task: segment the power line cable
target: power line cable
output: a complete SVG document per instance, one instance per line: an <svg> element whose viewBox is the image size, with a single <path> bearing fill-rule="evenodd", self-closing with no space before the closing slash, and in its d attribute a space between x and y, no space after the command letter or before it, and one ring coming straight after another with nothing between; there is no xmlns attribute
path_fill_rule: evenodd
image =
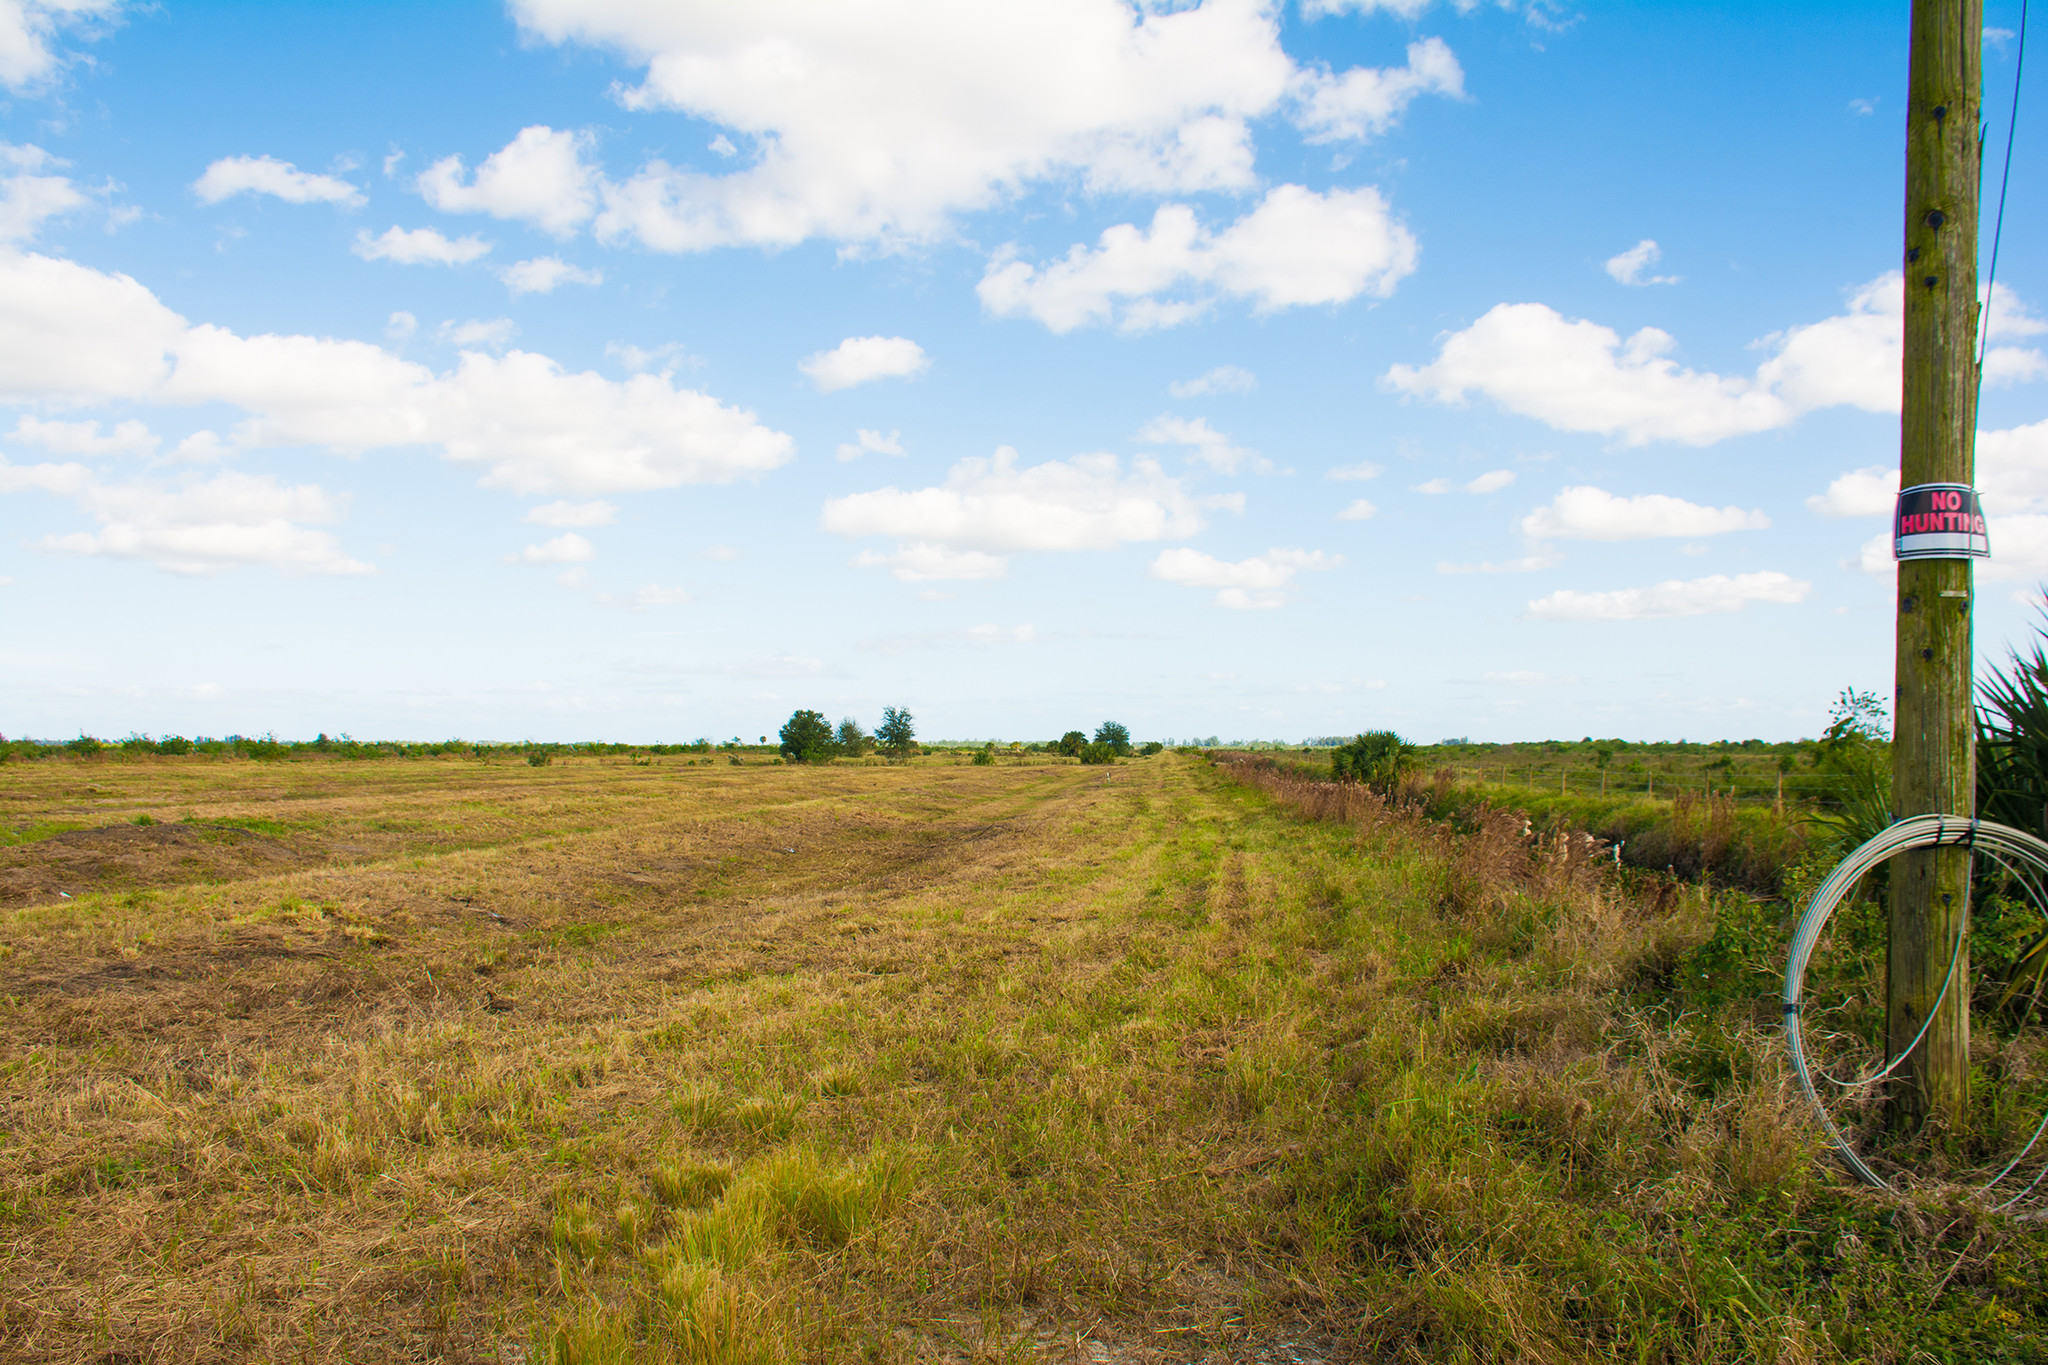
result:
<svg viewBox="0 0 2048 1365"><path fill-rule="evenodd" d="M2027 25L2028 0L2022 0L2016 57L2014 85L1997 211L1995 216L1993 245L1986 285L1986 298L1982 324L1976 380L1977 389L1981 393L1983 366L1988 350L1992 309L1995 303L1995 282L2016 125L2019 94L2023 72Z"/></svg>

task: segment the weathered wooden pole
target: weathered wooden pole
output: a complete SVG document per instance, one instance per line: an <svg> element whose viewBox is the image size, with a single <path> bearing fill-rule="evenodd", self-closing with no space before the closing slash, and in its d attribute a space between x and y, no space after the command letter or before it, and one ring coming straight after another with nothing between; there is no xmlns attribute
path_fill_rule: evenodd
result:
<svg viewBox="0 0 2048 1365"><path fill-rule="evenodd" d="M1901 488L1972 485L1977 376L1975 370L1982 0L1913 0L1908 101ZM1895 681L1894 816L1974 813L1974 741L1972 717L1972 567L1967 556L1905 557L1906 532L1936 524L1949 532L1962 524L1912 519L1949 516L1977 514L1975 495L1950 492L1900 496ZM1895 1127L1912 1130L1931 1119L1957 1127L1967 1114L1969 1065L1968 946L1963 938L1971 857L1963 848L1911 852L1892 861L1887 1016L1891 1056L1912 1045L1933 1010L1924 1038L1894 1074L1888 1098Z"/></svg>

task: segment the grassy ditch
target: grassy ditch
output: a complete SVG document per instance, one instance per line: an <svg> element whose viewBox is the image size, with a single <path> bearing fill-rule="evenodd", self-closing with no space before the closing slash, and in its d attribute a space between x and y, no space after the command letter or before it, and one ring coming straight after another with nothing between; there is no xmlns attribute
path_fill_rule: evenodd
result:
<svg viewBox="0 0 2048 1365"><path fill-rule="evenodd" d="M1362 1334L1377 1349L1402 1358L1480 1360L2038 1360L2048 1356L2048 1289L2041 1224L1991 1216L1959 1190L1930 1182L1912 1197L1875 1197L1835 1169L1794 1097L1768 1004L1784 942L1779 917L1750 898L1604 867L1580 835L1530 831L1515 811L1469 811L1463 832L1425 818L1420 803L1386 802L1360 786L1308 780L1273 765L1240 761L1227 770L1312 825L1352 829L1361 850L1413 849L1419 891L1405 922L1438 955L1434 972L1395 981L1349 1048L1354 1093L1323 1187L1355 1252L1357 1298L1378 1306ZM1984 1067L2041 1051L2038 1030L2025 1041L1984 1040ZM1852 954L1844 975L1868 971L1868 955Z"/></svg>

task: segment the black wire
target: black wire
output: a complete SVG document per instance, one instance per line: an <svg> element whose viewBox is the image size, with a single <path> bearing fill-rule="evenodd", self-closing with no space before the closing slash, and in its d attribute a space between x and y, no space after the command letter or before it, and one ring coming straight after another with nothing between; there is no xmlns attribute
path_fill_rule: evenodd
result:
<svg viewBox="0 0 2048 1365"><path fill-rule="evenodd" d="M1994 287L2010 168L2027 31L2027 0L2022 0L2015 68L2015 80L1997 211L1994 226L1994 238L1987 282L1976 386L1981 393L1983 363L1988 353L1991 313L1995 298Z"/></svg>

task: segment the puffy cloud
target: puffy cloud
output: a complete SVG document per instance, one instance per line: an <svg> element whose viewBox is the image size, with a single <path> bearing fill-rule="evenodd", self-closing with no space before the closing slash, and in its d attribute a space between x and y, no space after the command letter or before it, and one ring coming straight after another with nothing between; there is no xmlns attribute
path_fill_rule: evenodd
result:
<svg viewBox="0 0 2048 1365"><path fill-rule="evenodd" d="M617 507L604 499L579 503L559 501L537 506L529 510L524 518L527 522L553 528L591 528L610 524L616 519Z"/></svg>
<svg viewBox="0 0 2048 1365"><path fill-rule="evenodd" d="M580 564L596 559L596 549L587 539L573 532L567 533L539 544L528 544L517 557L519 562L535 565Z"/></svg>
<svg viewBox="0 0 2048 1365"><path fill-rule="evenodd" d="M2048 419L2028 425L1996 431L1979 431L1976 442L1976 480L1986 499L1988 514L2048 512ZM1891 504L1888 499L1880 511L1889 512Z"/></svg>
<svg viewBox="0 0 2048 1365"><path fill-rule="evenodd" d="M353 575L374 572L371 566L344 554L334 536L303 524L333 522L341 516L342 502L315 485L282 486L273 478L231 471L170 486L147 480L106 483L80 464L15 466L0 460L0 493L34 489L71 498L100 524L97 531L45 536L41 548L68 553L142 559L178 574L211 575L231 568L262 565L293 575Z"/></svg>
<svg viewBox="0 0 2048 1365"><path fill-rule="evenodd" d="M1271 463L1247 449L1232 445L1228 436L1212 428L1205 418L1187 419L1162 414L1149 422L1136 433L1136 440L1148 443L1180 445L1191 448L1191 458L1199 461L1218 473L1229 475L1237 473L1240 465L1249 462L1254 470L1262 472L1271 469Z"/></svg>
<svg viewBox="0 0 2048 1365"><path fill-rule="evenodd" d="M582 161L586 138L576 133L535 125L522 129L511 142L483 162L468 178L461 156L450 156L436 162L416 178L415 186L432 207L448 213L483 212L499 218L526 221L556 236L570 236L596 212L600 177L596 169Z"/></svg>
<svg viewBox="0 0 2048 1365"><path fill-rule="evenodd" d="M1622 498L1591 485L1564 488L1550 504L1529 514L1521 523L1522 533L1536 539L1580 539L1606 541L1653 538L1708 536L1732 531L1769 529L1770 519L1760 510L1745 511L1734 506L1716 509L1658 493Z"/></svg>
<svg viewBox="0 0 2048 1365"><path fill-rule="evenodd" d="M212 205L242 193L269 195L294 204L325 202L355 209L366 201L361 191L353 184L332 176L300 171L291 163L268 156L252 157L244 155L219 159L211 163L191 188L202 203Z"/></svg>
<svg viewBox="0 0 2048 1365"><path fill-rule="evenodd" d="M1319 70L1304 71L1295 91L1299 106L1294 119L1311 143L1365 139L1386 132L1418 96L1433 93L1461 99L1464 93L1462 68L1443 40L1432 37L1408 45L1405 68L1352 68L1340 76Z"/></svg>
<svg viewBox="0 0 2048 1365"><path fill-rule="evenodd" d="M1046 0L1019 6L948 5L895 0L854 11L828 0L802 0L718 10L634 0L515 0L514 11L527 30L549 41L594 43L645 65L647 78L623 97L630 108L675 110L720 126L712 149L733 156L737 169L718 175L656 161L606 191L598 232L665 250L700 250L728 244L789 245L814 236L886 244L944 236L955 213L992 207L1032 183L1076 179L1093 191L1184 194L1254 185L1252 121L1291 109L1315 137L1357 135L1384 127L1415 94L1456 87L1456 61L1440 43L1420 44L1403 71L1334 73L1299 68L1280 47L1280 9L1261 0L1216 0L1197 6L1132 5L1125 0Z"/></svg>
<svg viewBox="0 0 2048 1365"><path fill-rule="evenodd" d="M11 436L13 441L39 446L56 454L77 456L146 455L153 454L160 442L142 421L130 419L120 422L102 436L99 421L70 422L40 419L23 414Z"/></svg>
<svg viewBox="0 0 2048 1365"><path fill-rule="evenodd" d="M902 541L893 555L864 554L856 563L893 569L903 578L994 577L1005 571L1008 552L1108 550L1127 543L1187 537L1202 528L1195 501L1153 461L1136 460L1127 476L1113 455L1087 455L1020 468L1015 450L1003 446L991 459L967 458L953 466L943 486L904 491L891 487L834 499L823 505L823 529L846 536L891 536Z"/></svg>
<svg viewBox="0 0 2048 1365"><path fill-rule="evenodd" d="M61 61L51 44L60 30L88 25L91 21L111 18L120 8L121 0L5 0L0 5L0 83L18 93L36 85L53 74Z"/></svg>
<svg viewBox="0 0 2048 1365"><path fill-rule="evenodd" d="M1377 507L1367 499L1360 498L1355 500L1337 514L1337 519L1360 521L1369 519L1376 515Z"/></svg>
<svg viewBox="0 0 2048 1365"><path fill-rule="evenodd" d="M1173 397L1184 399L1215 394L1239 394L1251 392L1257 385L1255 374L1234 365L1223 365L1214 368L1192 380L1171 382L1168 390Z"/></svg>
<svg viewBox="0 0 2048 1365"><path fill-rule="evenodd" d="M75 263L38 254L0 251L0 398L70 400L143 397L158 391L170 374L172 350L186 335L184 320L161 304L150 291L126 275L103 273Z"/></svg>
<svg viewBox="0 0 2048 1365"><path fill-rule="evenodd" d="M1193 549L1181 547L1163 551L1148 568L1151 576L1166 582L1204 589L1218 589L1214 604L1231 609L1272 609L1287 601L1286 589L1301 570L1326 571L1342 564L1342 556L1295 549L1272 549L1263 555L1235 562L1222 561Z"/></svg>
<svg viewBox="0 0 2048 1365"><path fill-rule="evenodd" d="M561 283L596 285L603 283L602 271L586 270L551 255L517 262L502 272L501 278L515 296L530 293L550 293Z"/></svg>
<svg viewBox="0 0 2048 1365"><path fill-rule="evenodd" d="M995 254L976 289L984 306L996 316L1030 315L1056 333L1113 321L1126 333L1176 325L1203 315L1219 297L1247 298L1261 315L1296 306L1343 303L1365 292L1384 298L1416 267L1417 243L1373 187L1317 193L1291 183L1270 189L1258 206L1220 233L1210 233L1186 204L1162 204L1147 230L1125 223L1105 229L1094 249L1077 243L1061 260L1039 267L1017 258L1010 247Z"/></svg>
<svg viewBox="0 0 2048 1365"><path fill-rule="evenodd" d="M1610 277L1625 285L1636 286L1659 284L1677 284L1681 277L1665 275L1646 276L1642 273L1661 260L1661 250L1653 239L1644 239L1633 247L1607 260L1604 266Z"/></svg>
<svg viewBox="0 0 2048 1365"><path fill-rule="evenodd" d="M1879 465L1845 473L1832 481L1824 493L1806 498L1805 504L1810 510L1825 517L1836 518L1887 515L1893 510L1900 471L1894 466Z"/></svg>
<svg viewBox="0 0 2048 1365"><path fill-rule="evenodd" d="M2038 350L2007 347L1998 347L1990 349L1984 358L1982 378L1984 383L1997 387L2048 377L2048 357Z"/></svg>
<svg viewBox="0 0 2048 1365"><path fill-rule="evenodd" d="M1458 403L1476 389L1509 410L1562 430L1624 435L1629 444L1670 439L1700 445L1785 424L1792 416L1788 403L1748 381L1681 369L1666 356L1675 340L1656 328L1643 328L1624 344L1613 330L1589 321L1570 321L1542 304L1500 304L1467 328L1444 339L1437 360L1425 367L1392 366L1384 380L1394 391Z"/></svg>
<svg viewBox="0 0 2048 1365"><path fill-rule="evenodd" d="M1327 471L1325 477L1333 480L1346 481L1364 481L1376 478L1383 472L1382 467L1370 461L1362 461L1352 464L1333 467Z"/></svg>
<svg viewBox="0 0 2048 1365"><path fill-rule="evenodd" d="M1440 477L1426 481L1413 487L1412 491L1428 495L1440 495L1457 492L1473 495L1483 495L1493 493L1514 483L1515 477L1512 471L1496 470L1486 472L1462 484L1454 484L1448 478Z"/></svg>
<svg viewBox="0 0 2048 1365"><path fill-rule="evenodd" d="M32 240L45 221L85 205L86 199L66 177L43 172L70 164L33 145L0 143L0 163L13 171L0 180L0 243L17 243Z"/></svg>
<svg viewBox="0 0 2048 1365"><path fill-rule="evenodd" d="M1802 602L1809 595L1812 585L1774 570L1731 576L1713 575L1689 581L1671 580L1649 587L1600 592L1558 591L1529 603L1527 614L1532 618L1555 620L1626 620L1718 614L1738 611L1750 601L1787 604Z"/></svg>
<svg viewBox="0 0 2048 1365"><path fill-rule="evenodd" d="M906 453L901 443L899 431L892 431L885 436L878 431L858 428L855 442L840 444L836 450L836 458L842 462L854 460L867 453L874 453L900 457Z"/></svg>
<svg viewBox="0 0 2048 1365"><path fill-rule="evenodd" d="M1843 404L1876 413L1898 412L1900 405L1902 358L1903 278L1892 272L1852 292L1846 313L1766 337L1761 344L1775 348L1776 353L1759 367L1754 385L1761 390L1781 395L1788 407L1786 421L1803 411Z"/></svg>
<svg viewBox="0 0 2048 1365"><path fill-rule="evenodd" d="M1767 336L1759 343L1773 352L1749 378L1684 369L1669 357L1676 340L1657 328L1643 328L1624 341L1613 330L1587 320L1569 320L1541 304L1501 304L1442 342L1437 360L1426 366L1393 365L1384 378L1388 388L1445 402L1460 402L1476 390L1508 409L1561 430L1617 435L1631 446L1664 439L1698 446L1787 425L1808 410L1845 405L1880 414L1899 411L1903 280L1894 272L1851 292L1845 313ZM1996 347L1986 367L2016 378L2035 372L2034 353ZM2023 307L2013 307L2021 327L2031 322Z"/></svg>
<svg viewBox="0 0 2048 1365"><path fill-rule="evenodd" d="M921 375L929 368L930 359L918 344L904 337L848 337L832 350L816 352L799 363L799 369L823 392L832 392L883 378L906 378Z"/></svg>
<svg viewBox="0 0 2048 1365"><path fill-rule="evenodd" d="M454 369L440 374L369 343L302 336L241 336L212 324L189 325L135 280L40 255L0 252L0 398L50 402L120 399L186 404L229 403L249 414L230 435L235 445L313 445L348 451L407 445L437 446L449 459L485 465L484 483L522 493L598 494L730 481L776 468L794 456L791 438L759 424L753 414L647 374L616 383L592 372L570 373L546 356L514 350L500 357L466 350Z"/></svg>
<svg viewBox="0 0 2048 1365"><path fill-rule="evenodd" d="M366 230L358 231L351 251L365 260L388 260L403 264L459 265L476 260L491 251L491 243L473 234L452 240L434 228L406 229L395 225L375 238Z"/></svg>

